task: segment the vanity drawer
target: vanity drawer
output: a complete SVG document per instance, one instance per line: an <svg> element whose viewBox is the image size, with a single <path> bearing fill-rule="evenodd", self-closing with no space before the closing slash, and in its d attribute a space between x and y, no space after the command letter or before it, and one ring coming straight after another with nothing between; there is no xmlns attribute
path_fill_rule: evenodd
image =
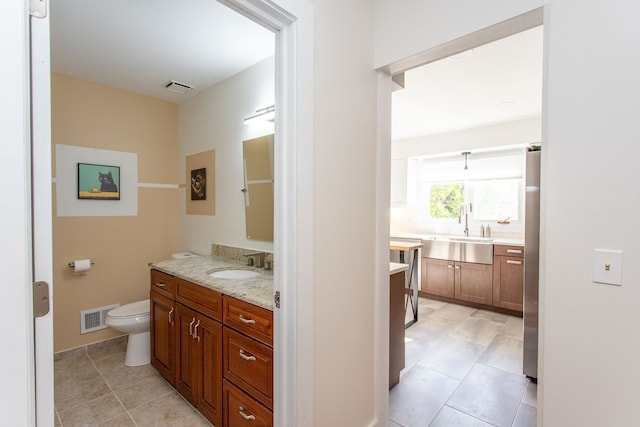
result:
<svg viewBox="0 0 640 427"><path fill-rule="evenodd" d="M499 256L520 257L524 257L524 246L494 245L494 256Z"/></svg>
<svg viewBox="0 0 640 427"><path fill-rule="evenodd" d="M223 380L223 416L224 418L223 425L227 427L273 427L273 415L268 409L226 380Z"/></svg>
<svg viewBox="0 0 640 427"><path fill-rule="evenodd" d="M172 276L154 269L152 269L150 274L151 290L156 292L173 300L175 297L176 277Z"/></svg>
<svg viewBox="0 0 640 427"><path fill-rule="evenodd" d="M267 345L272 346L273 340L273 313L270 311L249 303L244 302L234 298L225 296L224 301L223 323Z"/></svg>
<svg viewBox="0 0 640 427"><path fill-rule="evenodd" d="M264 405L271 409L273 402L273 350L265 345L241 334L227 327L223 327L223 369L224 377L245 391Z"/></svg>
<svg viewBox="0 0 640 427"><path fill-rule="evenodd" d="M182 279L176 277L176 300L191 308L216 320L222 321L222 295L218 292Z"/></svg>

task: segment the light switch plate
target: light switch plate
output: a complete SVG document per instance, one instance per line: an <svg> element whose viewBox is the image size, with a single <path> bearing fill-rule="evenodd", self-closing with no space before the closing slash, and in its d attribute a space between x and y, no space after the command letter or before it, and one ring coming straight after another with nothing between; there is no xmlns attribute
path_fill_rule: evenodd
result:
<svg viewBox="0 0 640 427"><path fill-rule="evenodd" d="M622 256L623 252L618 250L612 250L594 249L593 282L622 286Z"/></svg>

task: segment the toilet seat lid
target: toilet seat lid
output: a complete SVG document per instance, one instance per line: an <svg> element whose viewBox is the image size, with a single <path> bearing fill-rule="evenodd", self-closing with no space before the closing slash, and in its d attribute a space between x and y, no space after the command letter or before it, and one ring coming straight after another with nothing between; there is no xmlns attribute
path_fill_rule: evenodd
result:
<svg viewBox="0 0 640 427"><path fill-rule="evenodd" d="M123 305L108 312L108 316L113 317L131 317L150 314L150 299L139 301Z"/></svg>

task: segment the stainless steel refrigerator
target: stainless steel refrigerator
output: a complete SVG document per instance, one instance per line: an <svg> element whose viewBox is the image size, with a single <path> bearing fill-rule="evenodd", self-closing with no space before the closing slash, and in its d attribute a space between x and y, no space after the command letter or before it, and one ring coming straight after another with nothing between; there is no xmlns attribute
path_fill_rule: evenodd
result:
<svg viewBox="0 0 640 427"><path fill-rule="evenodd" d="M539 144L532 144L528 149L526 154L525 201L525 235L524 294L524 334L523 357L523 373L528 377L537 380L538 350L538 296L539 274L539 246L540 224L540 165L541 149Z"/></svg>

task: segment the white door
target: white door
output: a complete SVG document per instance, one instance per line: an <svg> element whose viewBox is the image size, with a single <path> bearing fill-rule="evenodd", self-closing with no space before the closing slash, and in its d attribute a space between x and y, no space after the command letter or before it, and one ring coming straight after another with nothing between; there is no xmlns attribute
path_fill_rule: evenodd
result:
<svg viewBox="0 0 640 427"><path fill-rule="evenodd" d="M31 45L31 92L32 192L33 253L33 280L45 282L49 285L49 309L48 314L35 318L34 324L36 400L36 421L38 427L54 426L54 385L53 362L53 308L52 239L51 129L50 67L48 2L37 1L42 8L37 15L31 17L30 35Z"/></svg>
<svg viewBox="0 0 640 427"><path fill-rule="evenodd" d="M0 75L1 80L9 83L0 98L0 157L2 164L0 171L2 206L0 213L0 266L3 277L0 286L3 297L3 307L0 311L0 337L6 347L0 354L0 411L3 425L50 426L54 422L53 399L52 323L50 315L34 323L33 314L32 284L34 280L51 280L50 171L48 61L48 19L43 19L31 26L29 15L29 0L0 2L0 56L2 60ZM31 84L30 30L34 28L34 67L39 80ZM32 86L41 86L44 81L47 89L37 88L40 98L32 101L30 96ZM41 169L32 178L31 169ZM31 122L32 113L37 119L35 123ZM34 148L32 144L32 135L36 136ZM38 348L38 362L34 356Z"/></svg>

